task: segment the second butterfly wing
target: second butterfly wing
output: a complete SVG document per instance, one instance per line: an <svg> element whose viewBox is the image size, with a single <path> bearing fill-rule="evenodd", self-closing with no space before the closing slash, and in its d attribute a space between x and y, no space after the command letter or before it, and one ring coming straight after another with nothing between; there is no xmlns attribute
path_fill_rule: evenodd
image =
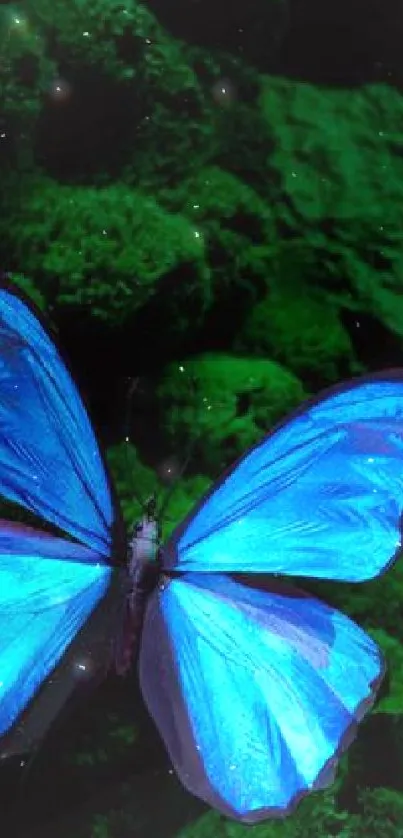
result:
<svg viewBox="0 0 403 838"><path fill-rule="evenodd" d="M374 642L351 620L313 598L300 592L260 591L239 584L220 574L188 574L171 580L154 592L148 603L140 653L140 683L147 705L155 720L180 779L187 789L227 816L249 823L288 814L305 794L332 782L338 757L353 737L359 720L372 703L383 672L382 658Z"/></svg>
<svg viewBox="0 0 403 838"><path fill-rule="evenodd" d="M112 528L116 514L101 455L86 412L76 388L48 332L30 305L9 289L0 287L0 494L17 503L63 530L103 555L110 554Z"/></svg>
<svg viewBox="0 0 403 838"><path fill-rule="evenodd" d="M162 555L163 569L181 571L274 573L357 582L372 578L380 573L400 554L402 541L403 483L403 371L395 371L353 381L321 394L314 400L303 405L242 457L218 482L207 496L174 532Z"/></svg>

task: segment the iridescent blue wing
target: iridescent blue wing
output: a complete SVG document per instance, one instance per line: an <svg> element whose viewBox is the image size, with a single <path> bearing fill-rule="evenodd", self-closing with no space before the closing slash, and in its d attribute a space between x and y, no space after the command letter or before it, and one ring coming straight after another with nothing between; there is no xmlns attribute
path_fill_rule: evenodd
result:
<svg viewBox="0 0 403 838"><path fill-rule="evenodd" d="M102 458L86 412L73 382L53 342L42 325L39 318L23 300L8 288L0 288L0 494L12 501L19 503L37 515L54 524L105 556L110 553L114 508Z"/></svg>
<svg viewBox="0 0 403 838"><path fill-rule="evenodd" d="M174 766L185 788L225 814L249 823L290 813L303 795L332 783L338 757L354 736L358 722L371 705L384 668L376 645L360 628L341 613L300 592L264 592L249 588L218 574L189 574L173 579L152 594L147 608L140 655L140 681L145 700L164 740Z"/></svg>
<svg viewBox="0 0 403 838"><path fill-rule="evenodd" d="M30 750L41 738L77 685L77 680L88 675L92 679L102 668L102 675L109 664L112 628L117 622L122 595L115 587L115 571L105 563L104 559L89 548L9 522L0 521L0 757Z"/></svg>
<svg viewBox="0 0 403 838"><path fill-rule="evenodd" d="M322 394L315 400L304 405L245 455L219 482L177 529L163 552L163 566L165 570L278 573L359 582L379 575L401 550L403 495L403 370L354 381Z"/></svg>
<svg viewBox="0 0 403 838"><path fill-rule="evenodd" d="M0 494L52 523L83 543L76 543L9 522L0 521L0 757L29 750L40 740L75 688L79 677L105 673L111 658L111 641L119 619L124 594L120 572L108 566L124 562L118 541L121 531L119 509L114 501L103 461L86 412L73 382L39 314L11 287L3 283L0 287Z"/></svg>

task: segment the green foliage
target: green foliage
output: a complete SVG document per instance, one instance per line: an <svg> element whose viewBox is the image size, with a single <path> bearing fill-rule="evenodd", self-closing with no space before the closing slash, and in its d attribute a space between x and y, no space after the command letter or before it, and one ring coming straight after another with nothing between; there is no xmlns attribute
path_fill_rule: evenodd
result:
<svg viewBox="0 0 403 838"><path fill-rule="evenodd" d="M253 826L246 826L236 823L213 812L209 812L193 824L181 831L176 838L208 838L212 836L216 838L245 838L249 836L256 838L329 838L333 835L342 838L354 838L357 818L345 811L337 808L335 792L335 788L321 792L316 792L302 801L297 807L293 814L283 820L269 820Z"/></svg>
<svg viewBox="0 0 403 838"><path fill-rule="evenodd" d="M243 291L247 301L255 300L260 287L265 287L274 250L271 243L275 232L273 213L268 204L249 186L234 175L216 167L204 167L196 176L182 182L174 189L161 191L160 197L166 206L187 217L191 223L200 229L212 270L214 283L214 297L216 301L228 297L228 316L233 316L236 292Z"/></svg>
<svg viewBox="0 0 403 838"><path fill-rule="evenodd" d="M369 627L379 626L391 635L403 640L403 624L401 604L401 593L403 586L403 564L398 561L388 572L377 578L360 584L317 582L312 580L302 580L301 585L323 599L346 613L362 625Z"/></svg>
<svg viewBox="0 0 403 838"><path fill-rule="evenodd" d="M331 304L324 294L293 282L288 283L285 276L281 286L274 288L270 294L253 308L248 315L242 332L237 343L239 349L275 359L300 376L309 380L313 376L321 382L333 382L352 373L357 373L360 368L354 357L354 353L349 336L341 324L337 308Z"/></svg>
<svg viewBox="0 0 403 838"><path fill-rule="evenodd" d="M51 0L24 0L26 15L32 22L31 26L41 30L46 40L51 34L55 45L66 60L81 66L94 65L99 71L105 70L119 81L134 79L140 84L156 82L169 93L189 92L196 87L196 79L190 68L186 66L181 55L180 46L168 36L144 3L133 0L96 0L89 4L80 0L59 0L56 4ZM123 43L126 37L126 51Z"/></svg>
<svg viewBox="0 0 403 838"><path fill-rule="evenodd" d="M358 801L359 812L350 813L337 807L335 795L331 790L314 794L304 800L290 817L283 821L268 821L252 826L244 826L228 820L213 812L209 812L193 824L180 831L178 838L245 838L249 836L256 838L330 838L335 835L339 838L403 838L403 794L380 787L373 790L364 789L360 790Z"/></svg>
<svg viewBox="0 0 403 838"><path fill-rule="evenodd" d="M176 526L181 523L194 506L203 496L207 491L211 484L209 478L203 475L196 475L189 477L183 477L175 485L169 500L165 516L162 522L162 536L164 541L169 537ZM168 487L161 495L162 500L170 489Z"/></svg>
<svg viewBox="0 0 403 838"><path fill-rule="evenodd" d="M194 459L200 466L199 470L215 476L261 437L280 418L304 398L303 387L297 378L276 363L258 359L249 359L217 354L208 354L187 360L184 368L175 363L166 369L158 389L165 430L168 437L177 449L186 451L189 444L193 446Z"/></svg>
<svg viewBox="0 0 403 838"><path fill-rule="evenodd" d="M371 789L364 789L360 791L358 800L361 817L356 819L356 825L355 830L352 834L352 838L403 838L403 793L384 788Z"/></svg>
<svg viewBox="0 0 403 838"><path fill-rule="evenodd" d="M391 166L390 152L403 138L401 131L403 108L403 100L397 90L380 85L371 85L353 90L325 89L309 84L266 77L262 84L261 106L275 142L275 149L270 158L270 165L281 177L284 191L301 219L307 222L335 218L359 222L370 218L379 223L391 206L391 198L401 195L401 176L403 172L403 161L396 155Z"/></svg>
<svg viewBox="0 0 403 838"><path fill-rule="evenodd" d="M402 646L403 634L399 633L399 639L388 633L382 628L368 629L370 634L380 647L385 657L388 669L388 675L389 685L388 692L378 703L375 707L373 712L377 713L398 714L400 717L403 712L403 644Z"/></svg>
<svg viewBox="0 0 403 838"><path fill-rule="evenodd" d="M383 85L369 85L353 90L325 89L309 84L266 77L262 83L261 108L271 132L273 147L268 163L280 200L275 204L279 229L292 232L294 246L298 245L300 256L299 275L310 284L332 291L327 304L334 300L353 310L369 311L389 328L403 337L403 322L400 298L403 270L401 243L403 183L402 132L403 98L397 90ZM282 280L280 259L277 279ZM288 251L289 241L279 248Z"/></svg>
<svg viewBox="0 0 403 838"><path fill-rule="evenodd" d="M32 162L31 155L27 153L32 141L32 132L41 109L43 94L49 86L56 73L56 64L50 57L46 56L44 38L31 23L24 9L17 4L0 6L0 108L2 119L7 126L6 141L9 133L18 144L24 165Z"/></svg>
<svg viewBox="0 0 403 838"><path fill-rule="evenodd" d="M31 278L23 274L10 272L10 278L14 285L24 292L42 312L46 312L46 302L43 294L37 284L35 284Z"/></svg>
<svg viewBox="0 0 403 838"><path fill-rule="evenodd" d="M108 449L107 454L108 461L118 493L125 521L128 528L143 515L139 499L143 502L155 492L157 497L159 507L169 492L169 500L162 523L162 537L164 541L168 538L175 526L180 523L195 504L209 488L210 482L208 478L201 475L190 477L183 476L173 487L165 487L159 482L155 472L142 463L134 446L129 443L123 443Z"/></svg>
<svg viewBox="0 0 403 838"><path fill-rule="evenodd" d="M135 521L139 520L142 515L142 508L139 501L144 501L155 492L159 494L161 488L155 472L142 463L135 448L131 443L124 442L118 445L110 447L107 451L107 459L117 491L123 514L127 527L131 527Z"/></svg>
<svg viewBox="0 0 403 838"><path fill-rule="evenodd" d="M108 816L100 815L96 815L93 820L91 827L91 833L90 838L111 838L112 834L110 827L110 820Z"/></svg>
<svg viewBox="0 0 403 838"><path fill-rule="evenodd" d="M180 267L187 266L188 286L177 288L177 294L187 296L193 289L202 291L201 307L208 294L207 272L205 268L203 241L197 238L195 228L183 217L165 212L153 199L120 184L102 188L60 186L46 178L35 178L24 183L24 201L22 209L18 199L20 191L9 197L7 211L0 220L0 249L8 260L12 257L24 267L26 275L39 278L45 294L52 295L56 305L72 304L90 307L94 315L116 324L132 314L154 294L159 278Z"/></svg>
<svg viewBox="0 0 403 838"><path fill-rule="evenodd" d="M174 171L183 174L184 168L192 170L214 145L213 130L208 104L185 50L166 33L146 5L135 0L97 0L90 4L76 0L25 0L24 4L0 9L0 98L1 110L21 162L33 165L33 143L37 121L44 109L65 108L65 131L69 133L69 120L78 118L75 109L78 100L85 109L85 95L92 110L97 99L103 115L110 113L110 123L119 122L116 143L120 149L119 169L136 182L153 182L156 171L170 182ZM71 86L72 109L52 94L63 67L62 76ZM94 162L98 176L106 175L107 158L99 154L99 137L86 137L86 143L94 141ZM42 164L47 165L47 154L43 154L40 143L34 148ZM80 178L86 180L89 172L76 161ZM104 96L99 99L97 90L103 82ZM116 150L111 155L116 165ZM57 147L52 153L57 158Z"/></svg>

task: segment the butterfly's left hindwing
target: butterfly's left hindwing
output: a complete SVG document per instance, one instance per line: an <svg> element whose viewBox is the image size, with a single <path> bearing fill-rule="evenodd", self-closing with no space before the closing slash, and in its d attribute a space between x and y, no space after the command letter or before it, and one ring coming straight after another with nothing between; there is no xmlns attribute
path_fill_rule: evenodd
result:
<svg viewBox="0 0 403 838"><path fill-rule="evenodd" d="M338 756L351 741L358 722L372 703L384 668L377 646L360 628L341 613L300 592L283 594L264 592L243 586L222 575L186 574L153 593L147 608L140 655L140 682L147 705L156 722L180 779L189 790L228 816L250 823L289 813L304 794L332 783Z"/></svg>
<svg viewBox="0 0 403 838"><path fill-rule="evenodd" d="M30 549L28 530L24 531L24 543L20 545L17 526L13 534L15 543L8 553L0 552L0 737L7 733L42 684L52 672L94 609L107 592L113 571L95 555L89 560L89 549L83 548L84 557L80 562L80 545L73 545L75 558L69 557L69 543L44 534L40 546L36 532L32 532L32 549ZM76 665L86 667L90 676L92 663L90 653L82 661L78 658ZM72 681L77 681L85 670L76 669L71 672ZM2 539L2 528L0 523L0 546Z"/></svg>

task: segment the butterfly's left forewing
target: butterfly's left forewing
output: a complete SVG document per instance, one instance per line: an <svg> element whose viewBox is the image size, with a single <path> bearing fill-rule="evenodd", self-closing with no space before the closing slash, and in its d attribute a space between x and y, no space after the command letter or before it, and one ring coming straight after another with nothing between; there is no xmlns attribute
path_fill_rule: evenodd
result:
<svg viewBox="0 0 403 838"><path fill-rule="evenodd" d="M103 555L111 554L111 531L115 512L102 458L87 414L76 388L50 336L30 306L7 288L0 288L0 494L59 527Z"/></svg>
<svg viewBox="0 0 403 838"><path fill-rule="evenodd" d="M376 645L360 628L341 613L302 593L264 592L249 588L221 575L186 574L155 591L148 603L140 653L140 682L147 705L156 722L181 781L192 792L228 816L250 823L288 813L303 795L332 782L337 758L354 735L357 723L371 705L384 668Z"/></svg>

